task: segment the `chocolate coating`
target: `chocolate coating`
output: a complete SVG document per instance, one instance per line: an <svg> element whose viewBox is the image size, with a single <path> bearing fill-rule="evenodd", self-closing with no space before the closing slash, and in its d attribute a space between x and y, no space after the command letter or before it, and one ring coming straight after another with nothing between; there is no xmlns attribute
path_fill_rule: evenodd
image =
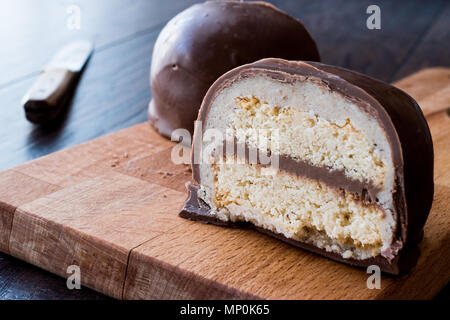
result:
<svg viewBox="0 0 450 320"><path fill-rule="evenodd" d="M396 274L414 267L416 259L411 258L412 252L417 252L416 248L423 235L423 228L430 210L434 191L433 176L433 148L430 131L420 108L412 98L401 90L390 85L358 73L345 69L314 62L291 62L279 59L265 59L254 63L236 68L219 78L209 90L205 97L197 120L205 121L214 98L224 89L240 79L262 75L287 83L306 79L320 81L328 86L330 90L340 92L378 122L385 132L391 148L395 170L395 186L394 197L397 225L396 233L389 249L373 259L359 260L344 259L338 255L327 253L317 248L312 249L310 245L300 244L296 245L346 263L367 266L376 262L384 272ZM343 175L333 176L336 185L340 185L364 198L364 189L352 189L352 181ZM285 170L303 176L307 170L303 164L296 165L289 160ZM193 178L200 184L199 165L193 165ZM193 211L185 208L185 212L190 211L190 219L195 219ZM192 157L199 149L194 143ZM292 239L283 239L287 242L294 243ZM279 167L283 170L283 160ZM273 235L279 238L284 238L279 235ZM195 136L202 133L196 131ZM195 142L202 140L193 138ZM321 178L319 173L316 178ZM370 190L370 185L366 189Z"/></svg>
<svg viewBox="0 0 450 320"><path fill-rule="evenodd" d="M162 135L170 138L172 131L178 128L184 128L193 133L194 123L204 95L216 79L226 72L238 66L265 58L273 57L294 60L304 60L319 61L320 59L316 44L301 22L281 11L272 5L264 2L213 1L194 5L179 14L166 25L157 39L153 53L150 80L152 91L152 99L149 105L149 121Z"/></svg>

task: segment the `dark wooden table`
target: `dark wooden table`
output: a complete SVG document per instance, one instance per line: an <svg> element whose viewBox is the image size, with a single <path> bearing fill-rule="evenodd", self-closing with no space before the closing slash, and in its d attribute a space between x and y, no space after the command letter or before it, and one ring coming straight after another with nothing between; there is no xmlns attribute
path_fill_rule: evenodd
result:
<svg viewBox="0 0 450 320"><path fill-rule="evenodd" d="M147 105L150 98L149 71L152 49L159 32L168 20L180 11L198 1L190 0L97 0L93 1L83 0L63 1L4 0L0 4L0 170L8 168L61 149L69 147L147 120ZM356 70L385 81L392 82L422 68L433 66L450 66L450 1L442 0L431 1L413 0L408 1L324 0L306 1L280 0L271 2L301 20L317 42L323 62ZM71 40L87 37L95 41L95 51L83 75L70 107L60 123L49 128L34 126L25 120L20 100L37 78L42 67L60 47ZM65 280L6 255L0 253L0 299L104 299L107 297L85 288L69 291ZM369 30L366 26L366 8L373 3L381 7L381 30ZM76 9L80 9L80 29L69 29ZM448 299L448 288L438 296Z"/></svg>

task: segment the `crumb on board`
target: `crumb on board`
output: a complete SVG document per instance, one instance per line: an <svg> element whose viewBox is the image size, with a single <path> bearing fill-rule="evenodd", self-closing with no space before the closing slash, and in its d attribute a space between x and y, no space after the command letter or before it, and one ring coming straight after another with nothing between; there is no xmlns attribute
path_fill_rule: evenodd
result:
<svg viewBox="0 0 450 320"><path fill-rule="evenodd" d="M118 159L114 160L111 164L111 167L115 167L119 165L120 163Z"/></svg>
<svg viewBox="0 0 450 320"><path fill-rule="evenodd" d="M174 174L173 172L165 171L161 170L157 172L160 175L162 175L162 178L165 179L166 177L173 176Z"/></svg>
<svg viewBox="0 0 450 320"><path fill-rule="evenodd" d="M116 167L120 164L120 160L123 158L124 159L128 159L129 157L129 156L128 152L125 152L121 155L123 156L116 155L118 154L113 154L112 156L112 160L111 167Z"/></svg>

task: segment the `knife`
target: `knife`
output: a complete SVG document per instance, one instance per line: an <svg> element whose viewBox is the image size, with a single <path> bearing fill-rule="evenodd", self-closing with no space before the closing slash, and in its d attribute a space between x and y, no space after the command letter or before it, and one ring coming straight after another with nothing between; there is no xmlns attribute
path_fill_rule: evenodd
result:
<svg viewBox="0 0 450 320"><path fill-rule="evenodd" d="M61 49L44 69L36 81L24 97L22 101L26 117L31 122L41 124L49 122L58 116L72 96L80 75L93 50L93 44L89 41L84 40L72 42Z"/></svg>

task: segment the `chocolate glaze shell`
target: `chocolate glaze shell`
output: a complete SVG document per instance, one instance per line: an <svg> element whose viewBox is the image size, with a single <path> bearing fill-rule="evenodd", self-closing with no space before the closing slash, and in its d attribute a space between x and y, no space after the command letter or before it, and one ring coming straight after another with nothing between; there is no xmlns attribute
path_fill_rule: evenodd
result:
<svg viewBox="0 0 450 320"><path fill-rule="evenodd" d="M339 92L351 100L365 112L378 121L380 125L386 133L391 148L395 170L395 188L394 199L397 218L397 225L396 234L390 248L375 258L383 271L396 274L409 269L415 264L415 259L401 259L402 255L406 255L421 239L423 235L423 227L426 221L432 202L434 189L433 178L433 147L430 132L426 121L420 108L412 98L398 88L358 73L345 69L314 62L295 62L278 59L263 59L263 60L231 70L216 81L205 96L199 115L198 120L203 122L207 118L210 106L216 95L239 79L261 75L269 77L284 82L292 82L308 78L321 81L327 85L330 90ZM193 164L193 176L195 181L200 184L199 166ZM357 261L359 265L372 265L373 259ZM193 158L198 149L198 146L194 143L192 153ZM350 264L349 259L333 258ZM338 182L344 186L349 182L344 179ZM329 256L329 254L317 249L313 251ZM410 263L402 263L400 268L400 261L407 261ZM193 141L202 141L195 137ZM302 168L298 166L300 176ZM202 134L196 131L195 135ZM190 218L195 219L191 213Z"/></svg>
<svg viewBox="0 0 450 320"><path fill-rule="evenodd" d="M149 121L162 135L170 138L172 131L178 128L184 128L193 133L194 123L203 98L208 89L218 77L235 67L265 58L273 57L294 60L302 60L321 61L316 44L302 23L268 3L260 2L213 1L194 5L179 14L166 25L157 39L153 53L150 80L152 91L152 99L149 105Z"/></svg>

